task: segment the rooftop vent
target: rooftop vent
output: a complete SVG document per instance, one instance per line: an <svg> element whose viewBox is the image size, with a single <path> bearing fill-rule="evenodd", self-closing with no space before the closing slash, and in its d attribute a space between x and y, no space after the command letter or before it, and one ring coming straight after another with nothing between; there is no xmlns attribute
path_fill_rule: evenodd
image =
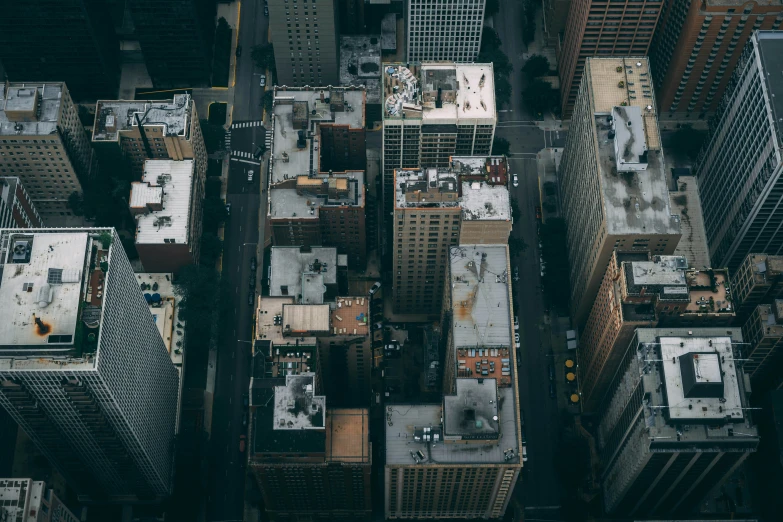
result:
<svg viewBox="0 0 783 522"><path fill-rule="evenodd" d="M30 258L31 246L31 241L27 240L20 240L14 242L13 246L12 255L12 261L15 263L25 263L29 262Z"/></svg>

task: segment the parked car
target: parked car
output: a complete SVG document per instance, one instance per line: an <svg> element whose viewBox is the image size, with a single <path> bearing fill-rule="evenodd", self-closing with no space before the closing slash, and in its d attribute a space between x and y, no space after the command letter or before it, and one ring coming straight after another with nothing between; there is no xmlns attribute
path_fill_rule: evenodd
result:
<svg viewBox="0 0 783 522"><path fill-rule="evenodd" d="M255 271L257 267L257 263L256 258L254 255L250 260L250 269L251 271Z"/></svg>
<svg viewBox="0 0 783 522"><path fill-rule="evenodd" d="M383 327L383 322L381 321L374 323L374 329L377 330L381 330Z"/></svg>
<svg viewBox="0 0 783 522"><path fill-rule="evenodd" d="M375 282L372 286L369 291L369 295L374 295L381 287L381 282Z"/></svg>
<svg viewBox="0 0 783 522"><path fill-rule="evenodd" d="M265 4L264 11L264 15L268 17L269 15L268 5L267 7Z"/></svg>
<svg viewBox="0 0 783 522"><path fill-rule="evenodd" d="M266 78L265 74L261 74L260 77L260 86L265 88Z"/></svg>
<svg viewBox="0 0 783 522"><path fill-rule="evenodd" d="M522 458L523 462L527 462L528 461L527 450L526 445L523 444L522 449Z"/></svg>
<svg viewBox="0 0 783 522"><path fill-rule="evenodd" d="M515 266L514 269L513 279L515 282L519 281L519 270L517 266Z"/></svg>
<svg viewBox="0 0 783 522"><path fill-rule="evenodd" d="M247 180L248 182L252 182L254 177L254 172L252 169L248 169L247 176Z"/></svg>
<svg viewBox="0 0 783 522"><path fill-rule="evenodd" d="M249 286L251 290L251 291L255 289L256 283L256 275L254 270L250 275L249 282Z"/></svg>
<svg viewBox="0 0 783 522"><path fill-rule="evenodd" d="M518 176L517 174L513 174L513 185L514 187L518 187L519 185Z"/></svg>
<svg viewBox="0 0 783 522"><path fill-rule="evenodd" d="M549 389L549 394L552 399L556 398L556 390L554 382L550 382Z"/></svg>
<svg viewBox="0 0 783 522"><path fill-rule="evenodd" d="M515 332L514 336L515 340L515 345L517 349L519 349L521 348L520 337L518 332Z"/></svg>
<svg viewBox="0 0 783 522"><path fill-rule="evenodd" d="M228 216L230 216L231 204L232 203L226 203L225 207L227 215Z"/></svg>
<svg viewBox="0 0 783 522"><path fill-rule="evenodd" d="M260 159L263 154L264 150L261 146L257 146L253 155L256 160Z"/></svg>
<svg viewBox="0 0 783 522"><path fill-rule="evenodd" d="M514 319L514 331L519 330L520 326L519 324L519 320L518 316L515 316Z"/></svg>
<svg viewBox="0 0 783 522"><path fill-rule="evenodd" d="M243 453L245 450L246 441L246 437L244 434L240 436L239 447L239 451Z"/></svg>
<svg viewBox="0 0 783 522"><path fill-rule="evenodd" d="M550 363L548 367L549 379L550 381L554 381L555 379L555 373L554 366Z"/></svg>
<svg viewBox="0 0 783 522"><path fill-rule="evenodd" d="M252 290L248 295L247 302L248 306L250 306L252 307L254 303L254 293Z"/></svg>
<svg viewBox="0 0 783 522"><path fill-rule="evenodd" d="M541 219L542 217L542 210L540 206L536 206L535 209L536 215L536 219Z"/></svg>
<svg viewBox="0 0 783 522"><path fill-rule="evenodd" d="M242 53L242 47L241 45L237 45L235 52L236 57L240 57Z"/></svg>

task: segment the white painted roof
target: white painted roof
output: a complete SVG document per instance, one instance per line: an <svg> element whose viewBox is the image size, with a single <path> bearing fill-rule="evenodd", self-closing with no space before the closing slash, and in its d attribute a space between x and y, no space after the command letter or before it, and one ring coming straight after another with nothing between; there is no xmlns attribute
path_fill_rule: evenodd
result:
<svg viewBox="0 0 783 522"><path fill-rule="evenodd" d="M510 199L508 189L501 185L489 185L483 182L462 182L462 193L461 206L463 210L463 219L468 220L507 221L511 219Z"/></svg>
<svg viewBox="0 0 783 522"><path fill-rule="evenodd" d="M146 160L142 181L156 186L162 186L163 210L137 216L136 244L161 244L169 240L179 243L187 243L189 239L189 221L192 198L191 190L194 171L194 160L177 161L171 160ZM134 184L131 196L131 206L148 198L155 198L153 187L147 188L142 184ZM138 194L133 193L136 189L140 190Z"/></svg>

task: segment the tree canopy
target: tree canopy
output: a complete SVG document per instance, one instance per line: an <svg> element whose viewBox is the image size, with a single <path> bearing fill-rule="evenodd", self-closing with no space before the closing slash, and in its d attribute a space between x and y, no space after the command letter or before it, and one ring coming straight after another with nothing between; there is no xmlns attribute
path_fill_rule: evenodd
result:
<svg viewBox="0 0 783 522"><path fill-rule="evenodd" d="M256 66L262 69L266 69L275 70L275 61L273 45L271 44L261 44L254 46L251 52L251 57Z"/></svg>
<svg viewBox="0 0 783 522"><path fill-rule="evenodd" d="M537 117L541 117L548 112L557 110L559 102L559 92L553 88L549 83L539 79L533 79L523 91L522 96L524 101L527 106Z"/></svg>
<svg viewBox="0 0 783 522"><path fill-rule="evenodd" d="M485 19L495 15L499 12L500 3L499 0L486 0L485 6L485 10L484 15Z"/></svg>
<svg viewBox="0 0 783 522"><path fill-rule="evenodd" d="M541 76L545 76L549 73L550 65L548 60L545 56L539 55L534 55L530 57L522 68L522 70L530 79L537 78Z"/></svg>
<svg viewBox="0 0 783 522"><path fill-rule="evenodd" d="M492 155L508 155L510 148L510 143L505 139L496 135L494 138L491 151Z"/></svg>

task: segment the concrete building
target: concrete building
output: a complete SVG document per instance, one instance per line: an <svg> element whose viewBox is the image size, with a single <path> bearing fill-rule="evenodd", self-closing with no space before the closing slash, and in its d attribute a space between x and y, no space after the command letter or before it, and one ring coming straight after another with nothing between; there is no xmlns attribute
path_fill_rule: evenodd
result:
<svg viewBox="0 0 783 522"><path fill-rule="evenodd" d="M47 489L45 481L34 481L30 479L12 478L14 479L0 479L0 519L9 522L80 522L79 518L72 513L60 500L51 488Z"/></svg>
<svg viewBox="0 0 783 522"><path fill-rule="evenodd" d="M365 105L366 127L373 128L376 122L381 122L382 118L381 109L382 74L381 53L381 35L362 35L360 36L340 36L340 85L347 86L362 86L366 94Z"/></svg>
<svg viewBox="0 0 783 522"><path fill-rule="evenodd" d="M43 226L43 222L34 205L29 195L18 177L0 177L0 229L5 228L38 228Z"/></svg>
<svg viewBox="0 0 783 522"><path fill-rule="evenodd" d="M681 236L679 218L671 213L664 161L647 58L587 58L561 165L559 180L560 198L567 226L567 242L570 272L572 318L578 327L582 326L589 313L613 251L624 252L649 252L654 255L669 255L673 253Z"/></svg>
<svg viewBox="0 0 783 522"><path fill-rule="evenodd" d="M747 344L742 350L743 357L747 359L743 368L750 376L754 391L759 393L781 387L783 380L780 369L783 362L783 300L777 299L771 304L759 304L742 327L743 338Z"/></svg>
<svg viewBox="0 0 783 522"><path fill-rule="evenodd" d="M289 296L295 297L295 303L308 304L321 304L334 301L343 287L342 279L346 278L347 270L346 255L338 255L337 250L331 247L274 247L270 248L269 281L269 288L270 296L278 297Z"/></svg>
<svg viewBox="0 0 783 522"><path fill-rule="evenodd" d="M635 330L640 327L686 326L690 327L730 325L736 317L731 303L727 270L689 268L687 259L680 256L658 256L648 259L648 254L623 254L613 253L590 314L581 334L577 355L579 364L577 369L583 411L595 412L604 398Z"/></svg>
<svg viewBox="0 0 783 522"><path fill-rule="evenodd" d="M492 64L410 63L408 64L384 64L383 79L383 145L382 158L384 205L390 212L394 205L394 170L399 169L413 169L435 167L448 167L452 156L490 156L497 118L495 102Z"/></svg>
<svg viewBox="0 0 783 522"><path fill-rule="evenodd" d="M422 0L406 0L407 62L430 61L451 61L465 63L473 62L477 57L479 52L484 21L485 0L467 0L458 3L445 0L426 1Z"/></svg>
<svg viewBox="0 0 783 522"><path fill-rule="evenodd" d="M212 54L215 29L216 2L209 0L169 0L162 2L155 0L129 0L126 4L132 16L135 35L141 47L147 70L156 88L209 86L211 78Z"/></svg>
<svg viewBox="0 0 783 522"><path fill-rule="evenodd" d="M274 49L278 85L299 87L304 86L339 86L339 63L338 1L330 0L319 0L318 3L297 2L284 0L271 0L268 4L270 25L279 29L272 32L272 42Z"/></svg>
<svg viewBox="0 0 783 522"><path fill-rule="evenodd" d="M751 34L756 30L778 29L783 19L783 6L775 1L748 2L744 0L715 0L697 1L664 2L650 53L660 112L669 116L695 116L704 117L715 110L729 82L735 67Z"/></svg>
<svg viewBox="0 0 783 522"><path fill-rule="evenodd" d="M451 285L446 285L444 295L444 314L451 319L448 335L443 401L439 404L395 404L386 406L385 499L385 515L387 519L498 519L504 516L522 466L522 448L516 368L516 354L512 336L512 318L510 264L506 245L462 245L452 248L448 263Z"/></svg>
<svg viewBox="0 0 783 522"><path fill-rule="evenodd" d="M597 440L601 458L604 506L609 514L624 516L654 516L671 518L688 513L714 488L723 483L758 445L759 439L756 428L746 411L748 405L742 368L737 365L737 351L733 348L743 342L739 328L655 329L639 328L629 344L599 415Z"/></svg>
<svg viewBox="0 0 783 522"><path fill-rule="evenodd" d="M145 161L150 159L195 160L195 178L203 184L207 166L207 154L195 104L189 94L177 94L170 100L151 101L147 100L101 100L97 102L95 123L93 127L92 143L102 162L119 169L130 168L126 179L139 181L143 174Z"/></svg>
<svg viewBox="0 0 783 522"><path fill-rule="evenodd" d="M572 1L558 55L562 104L562 118L570 117L575 105L585 71L587 58L597 56L606 57L647 56L663 3L659 0L623 0L608 2L600 0ZM653 103L651 92L648 100L644 101L646 90L642 83L645 78L639 78L638 90L639 98L643 104ZM645 63L646 83L650 83L649 68ZM634 77L630 77L627 81L634 82Z"/></svg>
<svg viewBox="0 0 783 522"><path fill-rule="evenodd" d="M783 116L783 109L777 100L783 97L783 87L771 78L783 69L783 61L777 61L783 54L783 33L776 31L756 31L749 40L735 68L730 87L726 91L710 127L711 131L697 161L695 172L698 182L710 255L714 264L736 270L748 253L783 254L783 234L778 233L783 220L783 214L778 207L783 199L783 182L781 160L780 120Z"/></svg>
<svg viewBox="0 0 783 522"><path fill-rule="evenodd" d="M15 82L24 81L42 82L59 81L67 84L74 98L80 101L116 96L120 80L120 48L106 3L89 0L58 0L55 7L47 0L31 0L23 2L4 2L0 13L0 57L9 79Z"/></svg>
<svg viewBox="0 0 783 522"><path fill-rule="evenodd" d="M144 172L141 182L132 182L129 202L131 214L135 216L136 222L135 246L145 270L151 272L177 272L184 266L198 263L202 230L202 206L205 178L197 179L194 160L146 160L144 167Z"/></svg>
<svg viewBox="0 0 783 522"><path fill-rule="evenodd" d="M738 319L746 320L759 304L772 304L775 299L783 298L783 256L772 256L764 254L748 254L735 272L732 281L732 291Z"/></svg>
<svg viewBox="0 0 783 522"><path fill-rule="evenodd" d="M331 246L347 256L350 268L362 270L366 264L367 247L365 226L366 192L364 173L366 166L365 121L365 91L361 88L335 88L323 90L287 89L276 88L273 109L273 135L269 176L270 193L267 214L272 230L273 244L281 246Z"/></svg>
<svg viewBox="0 0 783 522"><path fill-rule="evenodd" d="M0 231L1 257L0 301L6 319L0 323L0 403L80 496L82 500L118 502L162 499L170 494L179 379L114 229L8 229Z"/></svg>
<svg viewBox="0 0 783 522"><path fill-rule="evenodd" d="M73 214L68 205L68 197L75 192L82 193L82 185L96 175L97 165L89 140L79 119L77 110L64 83L6 83L0 85L0 176L14 176L20 178L42 217L69 216Z"/></svg>
<svg viewBox="0 0 783 522"><path fill-rule="evenodd" d="M680 215L681 237L673 255L685 256L688 260L690 266L699 267L708 267L712 266L709 254L701 202L699 197L698 186L695 176L679 176L676 181L677 191L670 191L670 202L673 215Z"/></svg>
<svg viewBox="0 0 783 522"><path fill-rule="evenodd" d="M318 519L365 520L371 513L371 448L369 440L369 415L367 409L327 408L321 375L318 341L331 338L330 305L296 305L292 297L261 297L259 303L250 390L251 421L247 447L250 469L257 481L269 517L273 520L309 520Z"/></svg>

